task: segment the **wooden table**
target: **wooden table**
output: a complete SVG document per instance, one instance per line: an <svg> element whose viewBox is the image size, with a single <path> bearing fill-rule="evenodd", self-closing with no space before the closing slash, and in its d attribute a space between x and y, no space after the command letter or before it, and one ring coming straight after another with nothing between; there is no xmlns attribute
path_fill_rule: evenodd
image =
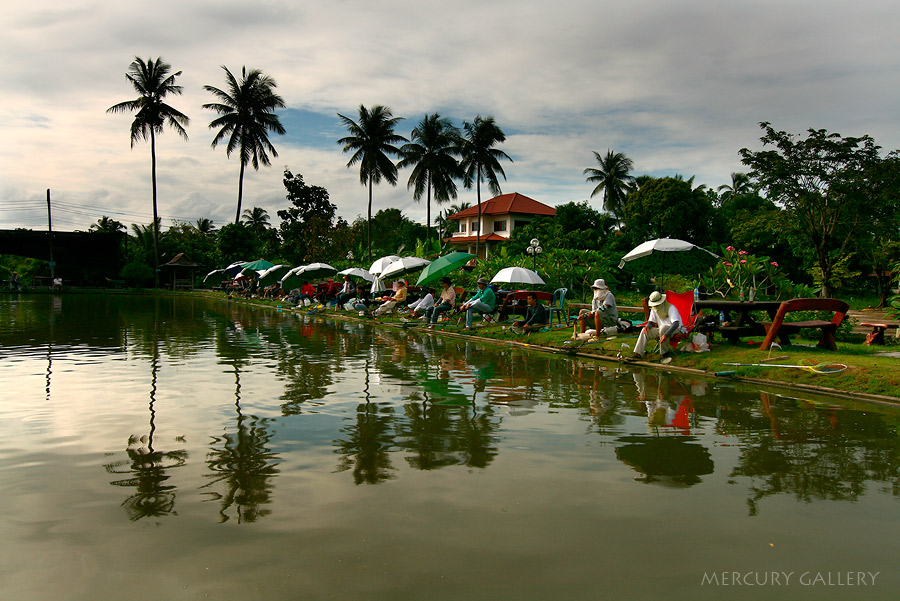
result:
<svg viewBox="0 0 900 601"><path fill-rule="evenodd" d="M763 311L769 315L770 320L774 319L782 301L735 301L711 299L695 301L694 306L698 312L705 309L724 313L725 317L724 323L720 320L712 326L699 321L696 328L709 332L717 332L731 342L737 342L741 336L765 336L767 332L766 327L754 319L750 312Z"/></svg>

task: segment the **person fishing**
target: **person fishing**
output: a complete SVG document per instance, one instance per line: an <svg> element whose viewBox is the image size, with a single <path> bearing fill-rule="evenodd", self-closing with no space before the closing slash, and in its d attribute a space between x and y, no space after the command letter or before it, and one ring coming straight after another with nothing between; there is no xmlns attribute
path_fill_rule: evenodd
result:
<svg viewBox="0 0 900 601"><path fill-rule="evenodd" d="M646 346L649 339L659 339L659 347L663 355L671 354L670 348L665 346L670 340L673 335L683 330L683 320L677 308L666 300L666 295L655 290L649 297L650 316L641 331L630 359L639 360L643 359Z"/></svg>

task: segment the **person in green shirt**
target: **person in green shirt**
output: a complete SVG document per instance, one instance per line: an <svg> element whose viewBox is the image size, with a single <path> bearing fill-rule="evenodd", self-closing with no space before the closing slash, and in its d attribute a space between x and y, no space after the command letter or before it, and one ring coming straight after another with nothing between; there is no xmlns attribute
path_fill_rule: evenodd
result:
<svg viewBox="0 0 900 601"><path fill-rule="evenodd" d="M478 291L474 296L459 308L466 311L466 329L469 330L473 329L473 313L490 314L494 313L496 305L496 297L493 290L487 286L488 282L484 277L478 279L477 283Z"/></svg>

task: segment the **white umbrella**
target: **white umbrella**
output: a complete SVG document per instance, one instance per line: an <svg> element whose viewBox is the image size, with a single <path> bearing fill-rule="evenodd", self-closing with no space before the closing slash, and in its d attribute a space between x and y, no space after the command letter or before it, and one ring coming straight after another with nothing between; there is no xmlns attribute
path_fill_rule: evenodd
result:
<svg viewBox="0 0 900 601"><path fill-rule="evenodd" d="M394 255L389 255L379 259L375 261L369 269L369 272L376 275L380 274L392 263L400 259L401 257Z"/></svg>
<svg viewBox="0 0 900 601"><path fill-rule="evenodd" d="M355 277L359 277L366 280L370 282L374 280L376 276L370 272L360 268L349 268L338 272L338 275L349 275Z"/></svg>
<svg viewBox="0 0 900 601"><path fill-rule="evenodd" d="M267 269L259 271L259 284L267 286L281 280L286 274L291 269L289 265L279 264Z"/></svg>
<svg viewBox="0 0 900 601"><path fill-rule="evenodd" d="M430 264L430 261L419 257L404 257L393 262L384 269L380 275L381 279L402 275L422 268Z"/></svg>
<svg viewBox="0 0 900 601"><path fill-rule="evenodd" d="M207 274L204 278L203 281L205 283L212 277L218 275L224 275L225 271L224 269L215 269Z"/></svg>
<svg viewBox="0 0 900 601"><path fill-rule="evenodd" d="M224 272L229 276L233 277L237 275L243 268L248 262L243 261L239 261L231 264L225 268Z"/></svg>
<svg viewBox="0 0 900 601"><path fill-rule="evenodd" d="M502 269L492 278L491 283L517 283L535 285L544 285L545 281L534 271L520 267L508 267Z"/></svg>
<svg viewBox="0 0 900 601"><path fill-rule="evenodd" d="M373 294L387 290L383 281L377 276L375 276L370 291Z"/></svg>
<svg viewBox="0 0 900 601"><path fill-rule="evenodd" d="M312 263L301 267L296 270L295 274L304 278L314 279L335 274L337 270L330 265L323 263Z"/></svg>
<svg viewBox="0 0 900 601"><path fill-rule="evenodd" d="M626 268L633 273L670 274L690 275L702 272L716 264L720 257L708 251L691 243L679 239L662 238L643 242L621 258L619 269Z"/></svg>

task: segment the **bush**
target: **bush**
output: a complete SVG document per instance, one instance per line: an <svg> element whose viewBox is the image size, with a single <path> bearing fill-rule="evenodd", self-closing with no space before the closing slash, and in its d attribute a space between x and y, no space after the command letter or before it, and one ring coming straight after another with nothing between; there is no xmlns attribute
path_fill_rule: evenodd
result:
<svg viewBox="0 0 900 601"><path fill-rule="evenodd" d="M119 275L125 282L128 287L133 288L137 288L149 286L153 283L154 277L154 272L152 268L144 263L139 261L134 261L124 266L121 270Z"/></svg>

